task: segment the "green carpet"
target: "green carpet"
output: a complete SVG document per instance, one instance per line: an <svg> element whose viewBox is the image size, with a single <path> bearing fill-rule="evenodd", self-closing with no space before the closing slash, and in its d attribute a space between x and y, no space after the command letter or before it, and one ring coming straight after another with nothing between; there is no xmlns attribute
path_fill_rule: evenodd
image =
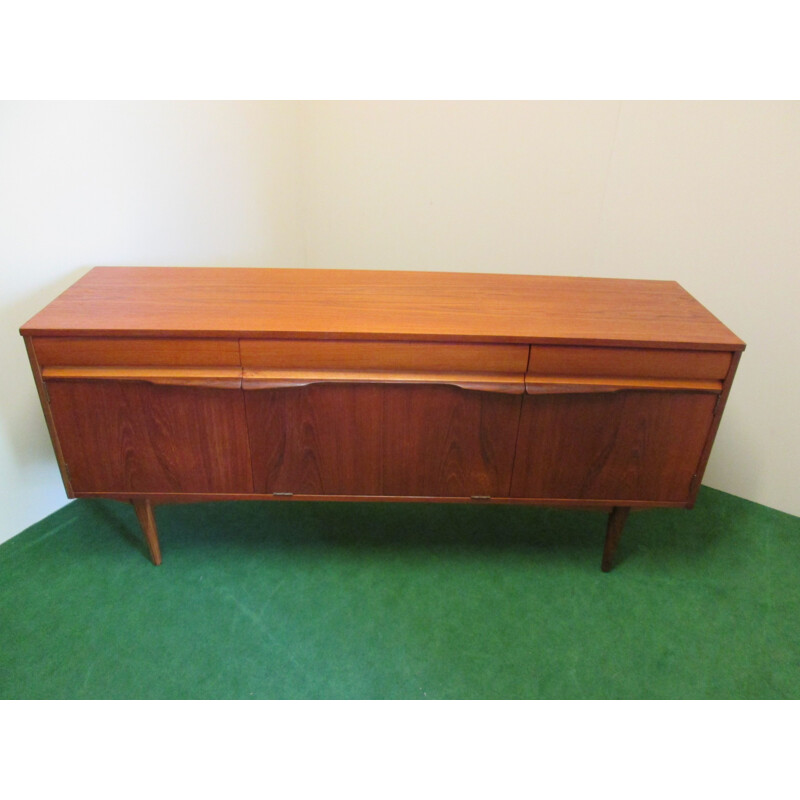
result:
<svg viewBox="0 0 800 800"><path fill-rule="evenodd" d="M149 562L132 507L108 501L76 501L0 546L0 698L800 698L800 519L705 487L694 510L655 510L631 514L611 574L599 571L605 516L594 512L506 506L249 502L163 506L156 509L164 562L158 569Z"/></svg>

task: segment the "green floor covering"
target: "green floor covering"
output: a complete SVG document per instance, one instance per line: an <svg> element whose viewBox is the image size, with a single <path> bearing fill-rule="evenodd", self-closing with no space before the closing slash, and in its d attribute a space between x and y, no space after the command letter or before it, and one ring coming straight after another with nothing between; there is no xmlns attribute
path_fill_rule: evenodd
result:
<svg viewBox="0 0 800 800"><path fill-rule="evenodd" d="M594 512L506 506L249 502L164 506L157 509L164 563L156 569L148 560L132 507L108 501L76 501L0 546L0 698L800 698L800 519L705 487L694 510L654 510L630 515L613 573L599 571L605 516Z"/></svg>

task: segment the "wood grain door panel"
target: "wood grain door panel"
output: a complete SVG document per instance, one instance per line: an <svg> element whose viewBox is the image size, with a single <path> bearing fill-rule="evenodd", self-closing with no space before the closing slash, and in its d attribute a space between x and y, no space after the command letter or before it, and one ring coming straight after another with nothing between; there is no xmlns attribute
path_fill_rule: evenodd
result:
<svg viewBox="0 0 800 800"><path fill-rule="evenodd" d="M252 479L242 390L158 385L136 382L70 380L47 382L50 404L74 491L119 493L162 492L252 492Z"/></svg>
<svg viewBox="0 0 800 800"><path fill-rule="evenodd" d="M508 496L521 396L434 385L320 384L303 387L245 391L256 492L331 495L466 497L475 495Z"/></svg>
<svg viewBox="0 0 800 800"><path fill-rule="evenodd" d="M512 488L513 497L601 500L635 500L681 502L688 500L692 481L710 428L717 396L713 394L649 391L622 391L610 393L525 396L523 404Z"/></svg>

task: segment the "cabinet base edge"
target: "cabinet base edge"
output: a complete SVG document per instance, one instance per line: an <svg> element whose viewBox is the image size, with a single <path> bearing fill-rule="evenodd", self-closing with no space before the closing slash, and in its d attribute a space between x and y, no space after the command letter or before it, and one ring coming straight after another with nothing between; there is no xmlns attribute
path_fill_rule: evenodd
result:
<svg viewBox="0 0 800 800"><path fill-rule="evenodd" d="M119 500L129 502L136 499L148 499L153 503L187 503L213 501L253 500L262 501L388 502L419 502L442 503L531 505L592 510L609 510L621 506L640 509L649 508L689 508L689 501L610 499L529 498L507 497L474 498L463 496L387 496L365 495L264 494L260 493L182 493L136 492L75 492L75 498L93 498Z"/></svg>

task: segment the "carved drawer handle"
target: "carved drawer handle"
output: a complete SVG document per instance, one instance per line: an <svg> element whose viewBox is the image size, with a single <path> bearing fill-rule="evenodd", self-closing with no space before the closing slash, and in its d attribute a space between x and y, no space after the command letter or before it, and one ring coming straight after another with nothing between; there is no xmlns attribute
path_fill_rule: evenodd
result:
<svg viewBox="0 0 800 800"><path fill-rule="evenodd" d="M367 370L310 370L258 369L243 371L242 387L246 390L271 389L300 387L314 384L373 383L399 385L448 385L470 390L512 394L523 394L525 390L524 376L519 374L447 372L398 372Z"/></svg>
<svg viewBox="0 0 800 800"><path fill-rule="evenodd" d="M528 374L525 379L525 390L527 394L557 394L602 393L637 390L678 391L703 392L719 394L722 390L722 381L690 378L641 378L605 377L545 376Z"/></svg>
<svg viewBox="0 0 800 800"><path fill-rule="evenodd" d="M145 382L157 385L182 386L197 386L215 388L241 388L241 369L237 367L106 367L88 366L74 367L60 366L58 367L45 367L42 371L42 376L45 381L98 380Z"/></svg>

